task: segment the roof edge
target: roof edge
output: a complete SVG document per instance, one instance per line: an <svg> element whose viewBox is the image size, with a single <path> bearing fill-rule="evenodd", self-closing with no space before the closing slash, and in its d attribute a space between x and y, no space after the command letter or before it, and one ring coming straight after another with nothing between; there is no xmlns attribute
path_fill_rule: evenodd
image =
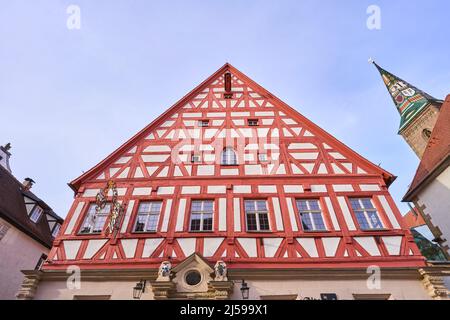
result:
<svg viewBox="0 0 450 320"><path fill-rule="evenodd" d="M87 171L77 178L68 183L71 189L76 193L77 193L80 186L82 180L88 177L94 173L97 169L105 164L117 155L121 153L126 150L129 145L133 142L139 139L147 130L156 125L172 112L174 110L191 98L196 92L204 86L211 80L217 76L231 67L231 65L227 62L221 67L211 75L180 99L164 112L154 120L129 139L119 147L113 152L106 157L96 165Z"/></svg>

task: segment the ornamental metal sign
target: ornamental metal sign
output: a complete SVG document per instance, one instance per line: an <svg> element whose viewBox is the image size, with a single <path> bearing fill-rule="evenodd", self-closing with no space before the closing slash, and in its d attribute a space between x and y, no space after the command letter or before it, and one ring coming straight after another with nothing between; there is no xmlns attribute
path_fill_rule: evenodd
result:
<svg viewBox="0 0 450 320"><path fill-rule="evenodd" d="M112 195L110 210L108 218L108 227L106 231L106 235L111 234L113 238L115 238L120 228L120 223L124 214L125 210L125 206L118 201L118 193L116 185L113 180L109 180L105 188L101 189L96 196L96 216L103 210L109 202L107 198L110 191L111 191Z"/></svg>

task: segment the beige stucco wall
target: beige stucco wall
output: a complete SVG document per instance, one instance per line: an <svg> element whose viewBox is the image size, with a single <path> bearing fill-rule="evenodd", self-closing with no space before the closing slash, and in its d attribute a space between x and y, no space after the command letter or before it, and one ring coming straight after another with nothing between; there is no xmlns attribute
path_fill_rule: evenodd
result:
<svg viewBox="0 0 450 320"><path fill-rule="evenodd" d="M75 296L100 296L109 295L111 299L133 299L133 288L136 284L137 281L111 281L107 282L91 281L81 281L80 288L78 289L69 289L65 281L41 281L36 292L34 299L39 300L57 299L66 300L74 299ZM151 287L147 284L146 292L142 295L141 300L149 299L153 299Z"/></svg>
<svg viewBox="0 0 450 320"><path fill-rule="evenodd" d="M448 167L432 182L418 194L418 201L419 206L425 206L424 213L431 217L431 221L434 226L439 228L442 233L441 237L447 241L442 244L444 246L446 245L450 247L450 167Z"/></svg>
<svg viewBox="0 0 450 320"><path fill-rule="evenodd" d="M15 299L16 292L18 292L23 280L23 275L20 271L25 269L30 270L34 269L39 259L43 253L47 254L49 250L7 222L0 218L0 223L8 225L10 227L5 236L0 241L0 300L11 299Z"/></svg>
<svg viewBox="0 0 450 320"><path fill-rule="evenodd" d="M250 288L250 299L259 299L260 296L271 295L298 295L298 300L307 297L312 297L320 300L320 293L336 293L339 300L353 300L353 294L392 294L391 299L404 300L404 299L421 300L427 300L432 298L426 292L422 284L419 280L393 280L381 280L381 289L368 289L365 280L329 280L325 281L307 280L290 280L282 281L271 280L264 281L262 280L246 281ZM241 293L236 289L233 294L233 299L240 299Z"/></svg>
<svg viewBox="0 0 450 320"><path fill-rule="evenodd" d="M269 295L287 295L294 294L300 297L309 297L320 298L320 293L337 293L339 299L353 299L353 294L392 294L391 298L400 300L405 299L427 300L432 298L426 292L420 280L382 280L380 290L371 290L367 288L365 280L335 280L331 281L309 280L248 280L247 282L250 288L250 299L259 300L260 296ZM110 295L110 299L132 299L133 289L136 283L132 281L115 281L111 282L89 281L82 281L80 289L68 289L65 281L54 281L47 280L41 281L36 292L35 299L72 299L76 296L97 296ZM240 289L240 284L236 282L232 298L238 300L242 299ZM140 299L144 300L153 298L151 287L147 283L147 289Z"/></svg>

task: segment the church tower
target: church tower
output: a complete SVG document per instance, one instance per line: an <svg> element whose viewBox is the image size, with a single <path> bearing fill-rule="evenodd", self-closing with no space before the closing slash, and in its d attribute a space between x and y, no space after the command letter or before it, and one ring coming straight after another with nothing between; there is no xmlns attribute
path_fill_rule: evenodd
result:
<svg viewBox="0 0 450 320"><path fill-rule="evenodd" d="M421 159L438 117L439 111L443 101L437 99L418 89L407 82L385 70L372 60L370 60L376 67L380 73L385 84L396 106L401 118L400 123L400 127L398 132L406 141L420 159Z"/></svg>

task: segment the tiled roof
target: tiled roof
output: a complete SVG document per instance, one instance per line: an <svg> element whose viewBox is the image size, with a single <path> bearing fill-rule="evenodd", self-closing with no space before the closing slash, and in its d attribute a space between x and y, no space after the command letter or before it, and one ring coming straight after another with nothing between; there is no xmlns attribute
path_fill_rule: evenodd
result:
<svg viewBox="0 0 450 320"><path fill-rule="evenodd" d="M46 247L51 248L53 240L46 215L48 214L55 218L59 223L63 223L63 219L54 213L52 209L43 201L33 193L22 189L22 184L9 172L0 165L0 217L2 218ZM29 217L25 206L24 195L37 202L44 212L37 223L32 222Z"/></svg>
<svg viewBox="0 0 450 320"><path fill-rule="evenodd" d="M440 109L438 118L429 141L410 187L403 200L406 201L410 201L420 189L428 184L429 178L438 170L444 170L447 165L450 155L450 96L449 94Z"/></svg>
<svg viewBox="0 0 450 320"><path fill-rule="evenodd" d="M403 219L405 223L409 229L418 227L426 224L426 223L423 218L417 210L416 208L412 209L404 216L403 215Z"/></svg>

